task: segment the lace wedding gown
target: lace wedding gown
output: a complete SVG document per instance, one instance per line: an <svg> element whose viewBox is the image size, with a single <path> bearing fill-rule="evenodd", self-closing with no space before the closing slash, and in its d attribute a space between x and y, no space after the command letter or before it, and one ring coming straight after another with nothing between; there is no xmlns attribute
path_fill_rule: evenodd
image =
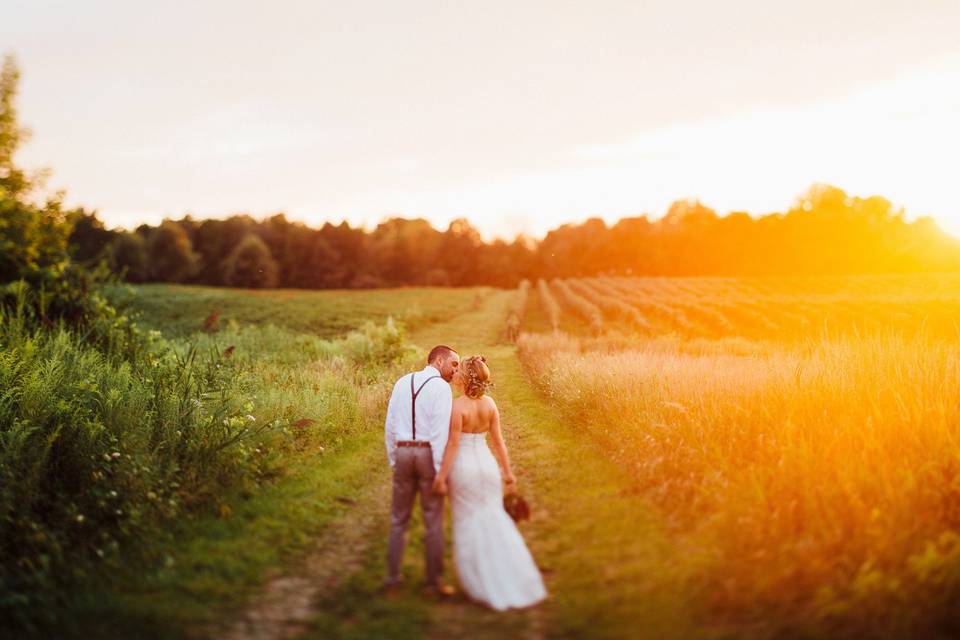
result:
<svg viewBox="0 0 960 640"><path fill-rule="evenodd" d="M450 472L449 481L453 528L453 555L462 588L467 595L497 610L526 607L537 603L546 597L546 590L540 573L523 539L514 522L504 509L500 470L496 460L486 443L485 433L462 433L459 448Z"/></svg>

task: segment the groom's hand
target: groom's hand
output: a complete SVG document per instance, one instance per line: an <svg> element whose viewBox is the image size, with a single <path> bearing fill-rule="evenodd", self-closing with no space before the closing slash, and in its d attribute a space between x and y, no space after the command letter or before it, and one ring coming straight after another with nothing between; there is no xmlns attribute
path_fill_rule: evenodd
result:
<svg viewBox="0 0 960 640"><path fill-rule="evenodd" d="M447 486L446 481L438 477L433 481L432 490L433 492L440 495L447 495Z"/></svg>

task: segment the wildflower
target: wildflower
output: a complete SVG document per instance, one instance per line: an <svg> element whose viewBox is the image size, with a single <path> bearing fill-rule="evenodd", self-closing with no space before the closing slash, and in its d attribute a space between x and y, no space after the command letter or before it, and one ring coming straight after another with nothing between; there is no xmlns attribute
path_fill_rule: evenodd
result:
<svg viewBox="0 0 960 640"><path fill-rule="evenodd" d="M252 414L247 414L246 416L246 420L252 422L256 420L255 416L251 415Z"/></svg>
<svg viewBox="0 0 960 640"><path fill-rule="evenodd" d="M81 524L84 522L85 518L86 517L82 514L78 514L76 517L76 522Z"/></svg>
<svg viewBox="0 0 960 640"><path fill-rule="evenodd" d="M113 452L112 454L112 458L115 459L122 457L120 452Z"/></svg>
<svg viewBox="0 0 960 640"><path fill-rule="evenodd" d="M104 556L104 553L102 549L96 549L96 554L101 558L105 557Z"/></svg>
<svg viewBox="0 0 960 640"><path fill-rule="evenodd" d="M110 490L109 495L111 498L116 498L118 495L116 491L111 491Z"/></svg>
<svg viewBox="0 0 960 640"><path fill-rule="evenodd" d="M114 511L117 516L122 516L123 512L122 510L118 509Z"/></svg>
<svg viewBox="0 0 960 640"><path fill-rule="evenodd" d="M147 498L151 500L155 500L157 499L157 495L154 491L149 491L147 494Z"/></svg>

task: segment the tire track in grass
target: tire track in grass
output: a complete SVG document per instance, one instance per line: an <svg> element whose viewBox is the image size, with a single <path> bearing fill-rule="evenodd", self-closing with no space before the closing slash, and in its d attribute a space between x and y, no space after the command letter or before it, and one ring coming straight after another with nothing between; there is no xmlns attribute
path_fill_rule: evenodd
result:
<svg viewBox="0 0 960 640"><path fill-rule="evenodd" d="M231 631L239 630L230 640L273 638L433 638L694 638L715 636L701 625L689 576L691 564L666 536L645 500L631 491L628 473L608 460L591 443L589 434L578 425L565 423L535 390L512 347L503 341L502 332L512 292L490 292L476 308L452 309L450 320L411 332L411 339L424 350L440 342L452 345L464 357L478 352L488 356L496 385L492 393L500 408L509 449L521 492L531 503L532 515L520 528L542 570L550 595L546 602L526 610L495 613L461 595L439 602L423 594L423 531L418 508L413 514L403 568L406 584L395 599L386 599L381 592L389 521L389 473L386 463L356 506L317 541L320 550L295 573L274 579ZM456 579L448 539L448 579Z"/></svg>
<svg viewBox="0 0 960 640"><path fill-rule="evenodd" d="M360 569L374 531L382 529L384 516L380 507L389 497L390 486L386 474L380 474L357 499L353 497L350 511L331 525L317 541L315 553L305 558L298 564L297 571L272 577L227 631L218 637L224 640L284 640L300 636L308 630L310 622L316 617L314 602L324 594L336 591L344 579Z"/></svg>

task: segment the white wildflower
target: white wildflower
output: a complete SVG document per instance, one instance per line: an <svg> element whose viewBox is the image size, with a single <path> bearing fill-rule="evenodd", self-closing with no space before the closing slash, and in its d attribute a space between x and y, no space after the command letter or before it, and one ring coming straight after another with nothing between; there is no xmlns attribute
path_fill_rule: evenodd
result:
<svg viewBox="0 0 960 640"><path fill-rule="evenodd" d="M83 523L85 519L85 516L82 514L80 514L76 516L76 522L79 523Z"/></svg>
<svg viewBox="0 0 960 640"><path fill-rule="evenodd" d="M256 420L255 416L251 415L252 414L247 414L246 416L246 420L252 422L253 422Z"/></svg>

